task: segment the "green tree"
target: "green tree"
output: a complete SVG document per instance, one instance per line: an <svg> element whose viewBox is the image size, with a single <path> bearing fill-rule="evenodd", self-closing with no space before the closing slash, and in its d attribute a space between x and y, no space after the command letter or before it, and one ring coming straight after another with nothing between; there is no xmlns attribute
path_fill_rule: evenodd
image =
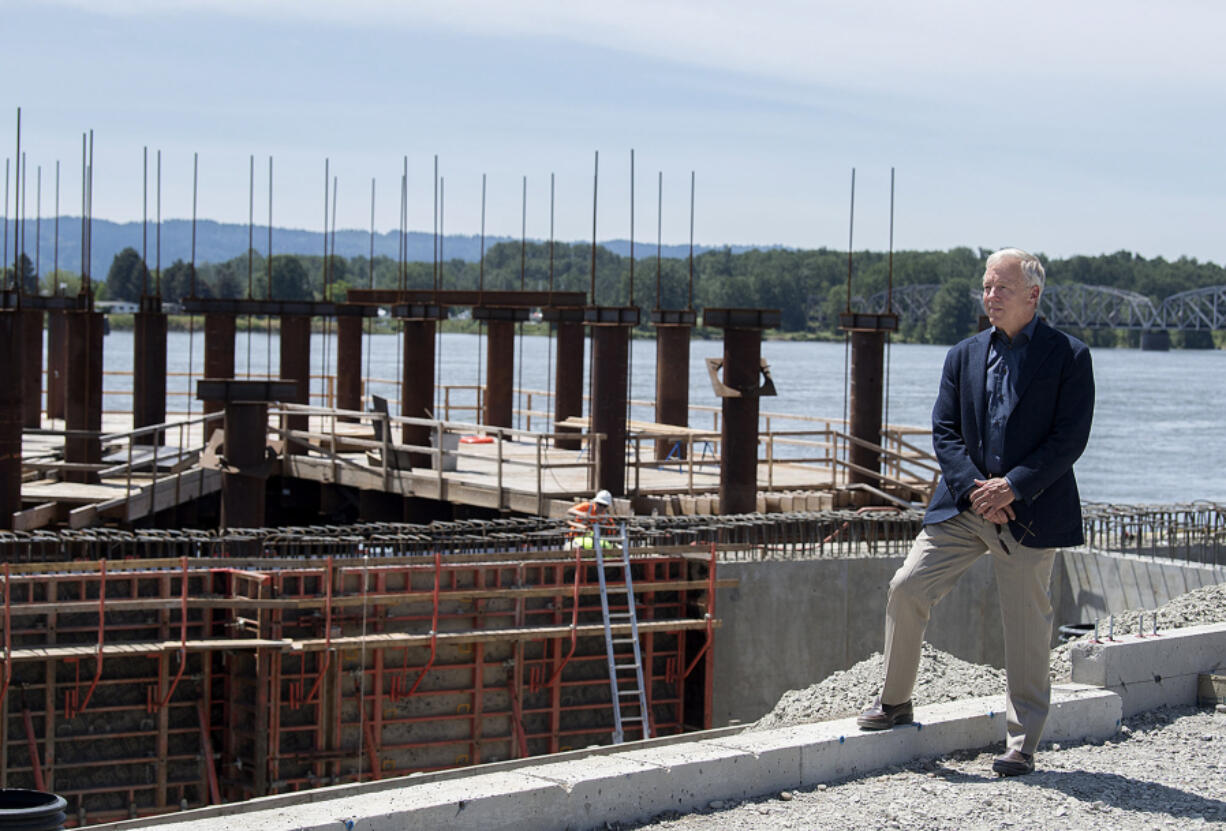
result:
<svg viewBox="0 0 1226 831"><path fill-rule="evenodd" d="M975 307L970 297L968 284L961 279L951 279L942 284L933 299L932 313L927 323L925 334L928 342L936 344L953 344L968 336L971 332L976 320Z"/></svg>
<svg viewBox="0 0 1226 831"><path fill-rule="evenodd" d="M109 297L116 300L139 301L144 287L144 265L139 253L133 247L126 247L116 254L108 271L106 282Z"/></svg>
<svg viewBox="0 0 1226 831"><path fill-rule="evenodd" d="M312 300L313 296L308 272L298 257L291 255L277 255L272 258L272 299L277 300Z"/></svg>

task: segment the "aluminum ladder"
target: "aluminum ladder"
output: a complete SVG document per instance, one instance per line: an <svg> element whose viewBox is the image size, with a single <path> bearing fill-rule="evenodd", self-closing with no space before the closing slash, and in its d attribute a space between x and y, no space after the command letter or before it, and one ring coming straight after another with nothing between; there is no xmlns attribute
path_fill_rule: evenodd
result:
<svg viewBox="0 0 1226 831"><path fill-rule="evenodd" d="M629 552L630 548L626 526L623 521L619 530L621 553L620 561L605 558L600 525L593 526L593 548L596 557L614 720L613 744L624 743L624 730L627 723L641 724L643 738L650 738L651 730L643 670ZM625 597L625 610L610 611L610 593ZM624 586L610 586L610 571L622 569ZM630 633L614 636L612 626L626 624L630 625ZM627 645L632 648L631 662L625 662ZM622 648L621 663L617 654L618 648Z"/></svg>

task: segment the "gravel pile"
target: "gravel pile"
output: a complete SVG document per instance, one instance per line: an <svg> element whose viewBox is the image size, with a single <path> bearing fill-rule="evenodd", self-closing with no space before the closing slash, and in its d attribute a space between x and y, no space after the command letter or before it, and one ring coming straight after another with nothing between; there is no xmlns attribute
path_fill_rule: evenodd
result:
<svg viewBox="0 0 1226 831"><path fill-rule="evenodd" d="M877 653L844 671L835 673L818 683L804 689L786 692L772 711L747 729L752 730L773 728L802 723L835 719L855 715L870 703L880 689L883 670L882 655ZM1003 693L1005 686L1005 670L966 662L924 643L919 672L913 698L917 706Z"/></svg>
<svg viewBox="0 0 1226 831"><path fill-rule="evenodd" d="M785 693L772 711L747 729L766 729L801 723L835 719L855 715L872 701L882 682L882 655L877 653L844 671L835 673L810 687ZM917 706L1004 693L1006 673L1001 669L966 662L925 643L913 699ZM1201 588L1181 596L1156 610L1159 632L1187 626L1226 622L1226 583ZM1114 615L1113 633L1117 639L1139 633L1143 620L1145 634L1152 632L1155 610L1131 610ZM1052 651L1051 678L1058 682L1070 680L1071 672L1071 650L1073 645L1092 636L1087 635L1057 646ZM1100 623L1100 638L1107 638L1109 623L1105 618Z"/></svg>
<svg viewBox="0 0 1226 831"><path fill-rule="evenodd" d="M1156 610L1128 610L1100 620L1099 627L1099 638L1106 639L1110 629L1116 639L1140 633L1143 625L1145 635L1152 633L1156 614L1159 633L1176 628L1226 622L1226 584L1217 584L1200 588L1175 598ZM1065 681L1071 677L1071 650L1073 645L1093 636L1086 635L1055 647L1052 652L1051 676L1054 681Z"/></svg>

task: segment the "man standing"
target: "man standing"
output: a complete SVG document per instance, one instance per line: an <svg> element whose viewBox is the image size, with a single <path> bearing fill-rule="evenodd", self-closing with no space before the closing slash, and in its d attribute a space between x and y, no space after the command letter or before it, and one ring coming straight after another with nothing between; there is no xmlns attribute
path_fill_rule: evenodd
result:
<svg viewBox="0 0 1226 831"><path fill-rule="evenodd" d="M869 731L912 722L912 696L929 612L979 556L991 554L1003 617L1007 681L1006 753L994 759L993 770L1004 777L1029 773L1050 705L1049 654L1053 621L1049 582L1056 548L1082 544L1081 504L1072 468L1088 441L1095 397L1090 352L1084 343L1047 325L1036 313L1046 274L1037 257L1010 247L989 256L983 279L983 304L992 328L957 344L947 354L933 416L933 441L942 476L925 515L924 526L904 563L891 580L886 612L883 689L876 701L857 718L858 726Z"/></svg>

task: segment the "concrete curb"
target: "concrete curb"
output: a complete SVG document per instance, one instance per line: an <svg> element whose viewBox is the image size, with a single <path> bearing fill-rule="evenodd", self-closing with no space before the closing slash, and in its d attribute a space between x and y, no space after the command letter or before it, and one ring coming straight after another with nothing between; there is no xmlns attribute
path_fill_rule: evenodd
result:
<svg viewBox="0 0 1226 831"><path fill-rule="evenodd" d="M913 760L1002 742L1005 729L1002 695L917 708L917 724L874 733L859 732L853 718L648 747L631 745L618 752L559 761L546 760L514 769L430 782L402 780L402 787L349 795L335 799L290 800L285 798L255 801L225 816L166 818L156 823L116 823L109 828L173 827L179 831L219 831L223 829L274 831L401 831L405 829L584 829L615 821L644 821L665 811L694 811L717 801L733 801L843 778ZM1056 739L1106 737L1119 729L1122 699L1111 691L1075 684L1055 686L1045 738Z"/></svg>
<svg viewBox="0 0 1226 831"><path fill-rule="evenodd" d="M1197 696L1197 675L1226 666L1226 624L1212 624L1161 632L1157 635L1128 635L1117 641L1083 642L1073 646L1072 655L1072 680L1112 690L1122 698L1124 717L1170 704L1195 704Z"/></svg>

